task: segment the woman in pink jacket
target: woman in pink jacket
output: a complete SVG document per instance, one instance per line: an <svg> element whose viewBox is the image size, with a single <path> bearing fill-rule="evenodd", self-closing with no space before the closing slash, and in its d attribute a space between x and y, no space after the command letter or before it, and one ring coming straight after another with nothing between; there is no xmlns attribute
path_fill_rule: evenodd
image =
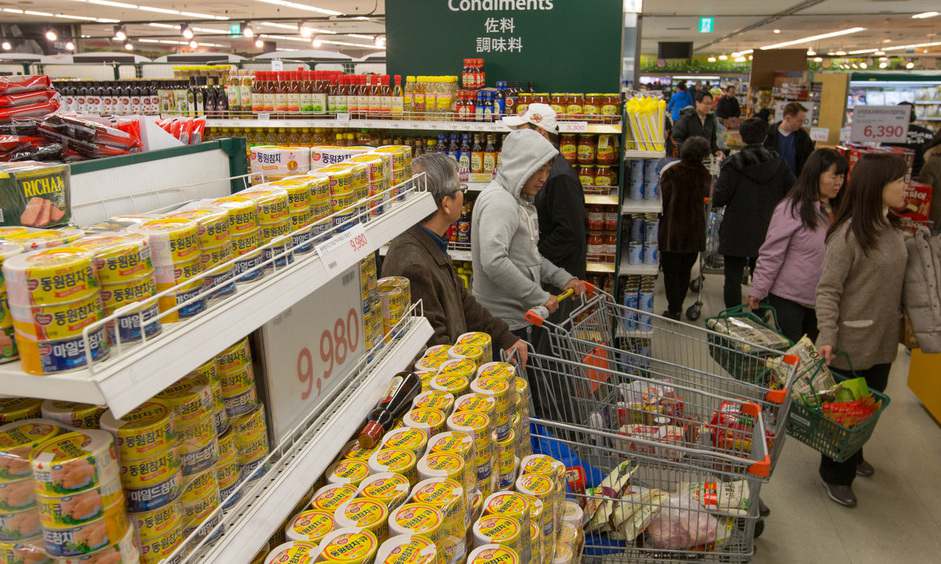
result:
<svg viewBox="0 0 941 564"><path fill-rule="evenodd" d="M754 310L763 299L775 309L782 333L796 343L804 334L815 340L818 334L815 310L816 290L822 271L826 247L826 233L832 221L831 202L842 188L847 170L847 162L836 150L819 148L810 155L797 182L786 197L775 208L764 242L760 249L757 265L748 297L748 306Z"/></svg>

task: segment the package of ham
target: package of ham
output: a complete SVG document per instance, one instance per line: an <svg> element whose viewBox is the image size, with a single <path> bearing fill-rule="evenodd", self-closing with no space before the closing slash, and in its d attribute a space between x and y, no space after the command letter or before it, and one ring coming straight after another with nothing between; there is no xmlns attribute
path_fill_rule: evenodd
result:
<svg viewBox="0 0 941 564"><path fill-rule="evenodd" d="M0 163L0 225L7 226L21 225L32 227L57 227L67 225L71 219L69 166L62 164L51 164L30 161L14 163Z"/></svg>
<svg viewBox="0 0 941 564"><path fill-rule="evenodd" d="M7 95L51 89L51 82L48 76L44 75L35 75L33 76L0 76L0 95Z"/></svg>

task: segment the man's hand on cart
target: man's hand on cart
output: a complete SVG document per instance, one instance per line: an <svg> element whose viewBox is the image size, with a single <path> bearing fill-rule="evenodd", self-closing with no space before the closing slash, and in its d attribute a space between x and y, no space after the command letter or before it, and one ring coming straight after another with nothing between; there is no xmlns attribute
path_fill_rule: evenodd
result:
<svg viewBox="0 0 941 564"><path fill-rule="evenodd" d="M506 358L514 358L518 359L518 364L520 368L525 368L528 361L528 343L522 339L518 339L515 343L505 350L506 354Z"/></svg>
<svg viewBox="0 0 941 564"><path fill-rule="evenodd" d="M573 278L565 285L564 290L573 290L577 295L582 296L589 292L589 284L586 282L577 278Z"/></svg>
<svg viewBox="0 0 941 564"><path fill-rule="evenodd" d="M830 365L833 357L833 347L830 345L824 345L819 347L818 348L818 353L824 358L827 365Z"/></svg>

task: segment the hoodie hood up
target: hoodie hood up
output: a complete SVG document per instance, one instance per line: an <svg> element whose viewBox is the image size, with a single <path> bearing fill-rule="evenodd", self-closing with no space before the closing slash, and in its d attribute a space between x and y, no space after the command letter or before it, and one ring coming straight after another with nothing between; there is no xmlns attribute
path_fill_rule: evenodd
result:
<svg viewBox="0 0 941 564"><path fill-rule="evenodd" d="M554 146L537 132L527 129L512 131L504 140L501 155L501 163L496 175L496 182L517 199L524 199L521 194L522 188L526 182L537 170L555 157L558 153Z"/></svg>
<svg viewBox="0 0 941 564"><path fill-rule="evenodd" d="M751 180L757 183L767 183L776 176L782 173L781 168L786 167L786 163L775 152L757 144L747 146L724 162L722 166L730 166Z"/></svg>

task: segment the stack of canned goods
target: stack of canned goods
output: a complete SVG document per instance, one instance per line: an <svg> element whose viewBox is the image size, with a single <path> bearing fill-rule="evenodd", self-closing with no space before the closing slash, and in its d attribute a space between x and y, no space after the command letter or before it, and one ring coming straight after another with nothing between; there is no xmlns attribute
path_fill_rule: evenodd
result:
<svg viewBox="0 0 941 564"><path fill-rule="evenodd" d="M262 259L265 271L283 267L293 262L293 256L291 250L291 211L288 191L282 188L266 186L259 186L239 193L243 197L253 200L257 205L259 245L264 247L262 253Z"/></svg>
<svg viewBox="0 0 941 564"><path fill-rule="evenodd" d="M235 255L232 245L229 210L203 202L195 204L169 215L169 217L186 219L195 222L197 226L201 252L200 259L203 271L208 273L204 280L205 287L217 289L208 298L212 300L232 295L236 290L234 282L235 274L235 264L217 268L233 259Z"/></svg>
<svg viewBox="0 0 941 564"><path fill-rule="evenodd" d="M373 348L380 343L383 335L383 322L382 307L378 292L378 275L375 257L371 255L360 261L360 280L365 349L369 355Z"/></svg>
<svg viewBox="0 0 941 564"><path fill-rule="evenodd" d="M2 270L0 270L0 363L9 362L17 359L18 357L14 335L14 330L13 319L10 313L7 300L6 285L3 277ZM16 244L0 242L0 268L4 260L22 252L22 247ZM2 236L3 232L12 228L0 228L0 236Z"/></svg>
<svg viewBox="0 0 941 564"><path fill-rule="evenodd" d="M395 188L409 179L412 175L411 163L412 159L412 150L411 146L405 145L389 145L379 147L373 152L386 155L391 155L392 159L392 177L391 184L395 193L393 195L397 200L405 195L395 191Z"/></svg>
<svg viewBox="0 0 941 564"><path fill-rule="evenodd" d="M236 257L234 274L237 282L242 283L254 282L263 276L263 271L259 266L263 263L262 252L258 250L261 245L258 224L258 204L252 199L238 194L215 199L211 203L225 209L229 212L229 225L230 239L234 256Z"/></svg>
<svg viewBox="0 0 941 564"><path fill-rule="evenodd" d="M628 244L628 263L634 265L644 264L649 265L659 265L658 237L659 221L657 214L630 214L630 240Z"/></svg>
<svg viewBox="0 0 941 564"><path fill-rule="evenodd" d="M328 178L330 193L332 218L331 227L336 232L341 232L351 228L353 224L358 223L359 213L357 205L359 198L354 182L354 172L351 168L342 166L338 164L333 164L319 169L311 174Z"/></svg>
<svg viewBox="0 0 941 564"><path fill-rule="evenodd" d="M656 200L660 198L659 175L658 167L661 159L640 159L631 161L630 172L630 178L629 199L637 201L642 200Z"/></svg>
<svg viewBox="0 0 941 564"><path fill-rule="evenodd" d="M312 233L309 227L312 222L313 210L311 205L313 194L313 185L316 180L324 181L313 176L294 176L272 183L271 186L284 190L288 193L289 205L289 212L291 239L290 245L294 254L302 254L309 253L313 248L311 243Z"/></svg>
<svg viewBox="0 0 941 564"><path fill-rule="evenodd" d="M368 185L367 197L369 198L369 217L375 217L383 214L389 202L390 195L388 191L392 176L392 170L387 165L387 160L380 155L371 153L351 157L347 162L357 165L363 165L367 167Z"/></svg>
<svg viewBox="0 0 941 564"><path fill-rule="evenodd" d="M626 282L624 287L623 304L631 310L624 317L623 324L626 331L646 330L650 328L651 322L650 314L654 309L654 298L656 277L650 276L631 275L626 278Z"/></svg>
<svg viewBox="0 0 941 564"><path fill-rule="evenodd" d="M408 278L398 276L379 278L377 286L381 308L383 324L383 333L389 336L412 304L410 286ZM392 334L390 338L397 339L400 335Z"/></svg>
<svg viewBox="0 0 941 564"><path fill-rule="evenodd" d="M182 218L158 218L132 227L133 232L143 235L149 243L158 293L175 288L174 290L158 299L160 310L166 314L162 319L166 322L174 322L189 318L202 312L206 307L206 297L202 293L204 280L198 277L203 271L199 234L199 225L194 221Z"/></svg>
<svg viewBox="0 0 941 564"><path fill-rule="evenodd" d="M230 419L232 428L235 433L234 441L236 446L238 461L243 479L250 479L260 476L254 471L259 468L269 452L269 448L264 411L258 399L255 383L250 345L246 337L216 356L216 361L222 384L222 394L226 412Z"/></svg>

